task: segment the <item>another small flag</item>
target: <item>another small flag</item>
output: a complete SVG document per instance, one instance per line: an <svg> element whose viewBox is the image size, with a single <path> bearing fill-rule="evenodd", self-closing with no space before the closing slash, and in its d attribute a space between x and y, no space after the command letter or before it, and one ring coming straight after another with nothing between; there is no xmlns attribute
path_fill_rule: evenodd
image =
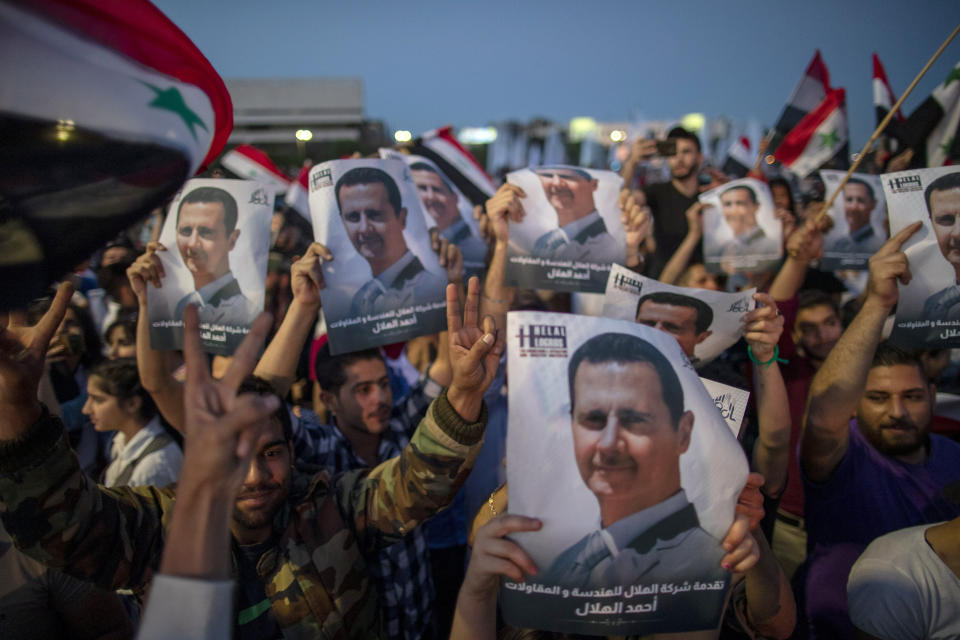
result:
<svg viewBox="0 0 960 640"><path fill-rule="evenodd" d="M912 167L934 167L960 163L960 141L957 134L960 121L960 62L951 71L943 83L936 87L928 98L915 109L900 127L900 140L915 151Z"/></svg>
<svg viewBox="0 0 960 640"><path fill-rule="evenodd" d="M236 147L225 154L221 160L222 165L241 178L257 180L269 187L274 195L287 192L290 185L290 180L273 162L265 152L250 145L243 144Z"/></svg>
<svg viewBox="0 0 960 640"><path fill-rule="evenodd" d="M310 222L309 209L309 200L308 177L311 166L303 166L296 179L291 182L284 199L286 204Z"/></svg>
<svg viewBox="0 0 960 640"><path fill-rule="evenodd" d="M495 193L496 188L493 182L476 160L453 136L450 125L427 132L412 142L411 153L424 156L433 161L474 205L482 204Z"/></svg>
<svg viewBox="0 0 960 640"><path fill-rule="evenodd" d="M745 134L736 138L730 148L725 162L722 168L723 173L734 178L744 178L754 165L756 158L749 139Z"/></svg>
<svg viewBox="0 0 960 640"><path fill-rule="evenodd" d="M825 98L816 109L807 114L784 138L774 155L778 161L802 178L821 168L843 169L849 167L848 131L845 101L845 89L830 89Z"/></svg>
<svg viewBox="0 0 960 640"><path fill-rule="evenodd" d="M876 113L876 121L878 125L886 116L892 107L896 100L888 82L884 68L875 52L873 55L873 90L874 102ZM896 120L902 122L904 118L899 108L895 116Z"/></svg>
<svg viewBox="0 0 960 640"><path fill-rule="evenodd" d="M807 114L816 108L825 98L830 90L829 72L818 49L800 81L790 96L784 109L775 125L769 148L772 151L776 150L790 131L794 129Z"/></svg>

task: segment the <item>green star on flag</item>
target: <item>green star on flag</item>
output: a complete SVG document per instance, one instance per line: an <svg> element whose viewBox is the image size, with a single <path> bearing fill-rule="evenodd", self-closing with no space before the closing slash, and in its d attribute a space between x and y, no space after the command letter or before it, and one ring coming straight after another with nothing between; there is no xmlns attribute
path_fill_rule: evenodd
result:
<svg viewBox="0 0 960 640"><path fill-rule="evenodd" d="M839 140L836 130L825 134L819 134L820 138L820 147L826 147L832 149L836 145Z"/></svg>
<svg viewBox="0 0 960 640"><path fill-rule="evenodd" d="M200 117L187 106L180 92L177 88L172 86L166 89L162 89L145 82L141 82L154 92L155 96L148 106L170 111L179 116L184 122L193 137L196 140L195 126L198 126L205 131L209 131Z"/></svg>
<svg viewBox="0 0 960 640"><path fill-rule="evenodd" d="M952 137L946 140L945 140L943 144L939 145L941 150L944 154L949 156L951 147L952 147L954 138Z"/></svg>
<svg viewBox="0 0 960 640"><path fill-rule="evenodd" d="M960 67L956 67L950 72L943 84L944 88L950 85L952 81L956 80L960 80Z"/></svg>

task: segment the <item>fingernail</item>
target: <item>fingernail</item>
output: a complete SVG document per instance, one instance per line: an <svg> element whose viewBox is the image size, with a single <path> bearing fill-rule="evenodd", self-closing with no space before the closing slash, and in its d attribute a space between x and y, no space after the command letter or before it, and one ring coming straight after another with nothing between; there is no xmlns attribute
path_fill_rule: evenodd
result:
<svg viewBox="0 0 960 640"><path fill-rule="evenodd" d="M731 569L731 565L728 563L722 563L722 568L729 570Z"/></svg>
<svg viewBox="0 0 960 640"><path fill-rule="evenodd" d="M493 335L494 334L488 333L483 335L482 339L487 345L491 345L494 343L495 339Z"/></svg>

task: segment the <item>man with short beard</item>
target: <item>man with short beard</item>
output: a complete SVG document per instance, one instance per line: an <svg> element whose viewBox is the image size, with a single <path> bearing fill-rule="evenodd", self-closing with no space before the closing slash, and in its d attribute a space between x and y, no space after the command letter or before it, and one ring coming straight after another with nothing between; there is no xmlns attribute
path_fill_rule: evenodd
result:
<svg viewBox="0 0 960 640"><path fill-rule="evenodd" d="M845 594L848 574L856 558L874 538L898 529L950 519L960 515L960 505L944 496L944 488L960 480L960 444L929 433L935 390L925 377L922 365L914 356L880 341L883 325L898 301L898 282L908 282L911 277L907 258L900 248L922 225L918 221L891 238L870 260L869 283L862 308L826 358L812 381L800 449L800 461L805 490L805 512L811 552L806 563L806 610L813 638L851 638L856 635L847 613Z"/></svg>
<svg viewBox="0 0 960 640"><path fill-rule="evenodd" d="M697 202L699 191L698 177L703 161L700 141L697 135L677 126L667 133L667 140L676 140L676 152L667 158L671 174L671 181L649 185L644 190L654 221L654 236L656 247L653 253L646 258L645 274L656 279L688 233L686 211ZM690 264L703 263L702 248L698 245L690 259Z"/></svg>

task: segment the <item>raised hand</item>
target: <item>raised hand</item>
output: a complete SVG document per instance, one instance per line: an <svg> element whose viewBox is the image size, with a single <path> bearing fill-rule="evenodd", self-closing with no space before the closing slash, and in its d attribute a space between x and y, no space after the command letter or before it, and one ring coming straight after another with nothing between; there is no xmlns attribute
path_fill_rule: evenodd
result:
<svg viewBox="0 0 960 640"><path fill-rule="evenodd" d="M430 229L431 247L438 257L439 266L445 269L448 281L454 283L459 283L462 287L463 271L463 260L462 253L458 247L447 239L442 237L437 229Z"/></svg>
<svg viewBox="0 0 960 640"><path fill-rule="evenodd" d="M146 304L146 286L148 282L158 289L162 286L162 280L165 276L165 271L161 262L156 253L160 251L166 251L165 247L160 242L149 242L146 247L146 252L137 258L135 262L127 269L126 273L131 286L141 305Z"/></svg>
<svg viewBox="0 0 960 640"><path fill-rule="evenodd" d="M447 286L447 333L453 379L448 389L447 398L463 419L473 421L479 417L483 395L495 376L500 357L505 347L503 331L496 327L492 317L485 316L482 329L479 323L479 279L473 276L468 284L462 319L460 313L459 295L456 286L451 284Z"/></svg>
<svg viewBox="0 0 960 640"><path fill-rule="evenodd" d="M895 306L898 300L898 290L897 283L908 284L912 278L907 257L902 250L903 244L915 233L922 228L922 222L917 221L902 230L887 241L869 260L869 278L867 286L867 297L864 305L871 304L877 304L889 310Z"/></svg>
<svg viewBox="0 0 960 640"><path fill-rule="evenodd" d="M501 514L478 529L471 556L464 580L461 593L470 597L481 598L488 597L496 593L501 575L516 581L523 581L525 575L536 575L537 571L535 564L520 546L505 537L510 534L525 531L538 531L542 525L540 520L519 515Z"/></svg>
<svg viewBox="0 0 960 640"><path fill-rule="evenodd" d="M334 259L333 254L322 244L314 242L308 248L304 255L294 262L291 266L291 288L295 299L305 305L320 306L320 291L326 287L322 269L323 261L329 262Z"/></svg>
<svg viewBox="0 0 960 640"><path fill-rule="evenodd" d="M627 267L633 267L642 262L643 258L640 252L640 248L652 230L652 217L650 209L646 202L646 198L642 191L633 192L624 188L619 195L618 204L621 211L621 221L626 231L626 245Z"/></svg>
<svg viewBox="0 0 960 640"><path fill-rule="evenodd" d="M765 293L757 293L753 296L755 301L762 305L749 312L744 318L743 334L755 358L760 361L765 362L769 361L773 356L783 330L784 320L771 296Z"/></svg>
<svg viewBox="0 0 960 640"><path fill-rule="evenodd" d="M66 282L60 285L50 307L37 324L31 327L26 325L22 312L12 312L5 322L0 323L0 440L11 440L20 437L39 418L41 411L37 396L39 382L44 372L44 358L52 338L64 318L74 287Z"/></svg>

